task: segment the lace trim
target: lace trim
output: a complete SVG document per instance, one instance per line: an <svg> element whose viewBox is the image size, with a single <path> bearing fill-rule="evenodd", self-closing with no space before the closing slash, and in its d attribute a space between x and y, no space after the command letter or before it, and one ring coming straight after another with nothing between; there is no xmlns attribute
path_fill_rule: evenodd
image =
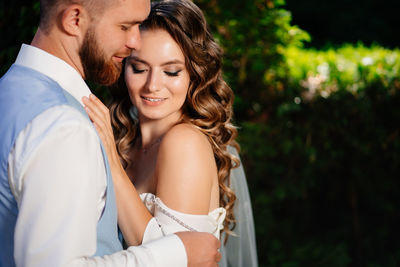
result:
<svg viewBox="0 0 400 267"><path fill-rule="evenodd" d="M190 231L195 232L199 232L199 231L193 228L180 220L168 211L161 206L156 200L154 197L152 200L153 204L157 206L161 211L163 213L182 226Z"/></svg>

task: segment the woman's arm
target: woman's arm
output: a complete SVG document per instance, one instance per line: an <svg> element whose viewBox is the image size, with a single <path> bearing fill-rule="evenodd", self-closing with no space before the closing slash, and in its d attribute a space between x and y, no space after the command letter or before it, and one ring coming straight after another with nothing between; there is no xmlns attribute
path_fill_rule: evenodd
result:
<svg viewBox="0 0 400 267"><path fill-rule="evenodd" d="M157 181L156 195L172 210L188 214L207 215L210 209L210 201L213 187L218 189L217 170L212 148L206 136L192 126L185 124L180 124L172 128L163 138L159 150L155 173ZM151 240L160 237L166 232L163 225L159 226L156 222L149 224L152 216L142 202L134 186L126 174L119 160L113 137L108 110L98 99L93 96L89 99L83 98L88 113L98 131L107 151L116 192L119 225L126 241L130 245L141 244L147 226L152 233ZM218 202L218 191L215 198ZM169 230L171 225L168 225Z"/></svg>
<svg viewBox="0 0 400 267"><path fill-rule="evenodd" d="M152 216L142 202L134 186L127 175L120 162L116 147L110 120L109 110L99 99L92 94L90 98L84 97L82 98L85 108L97 131L102 141L107 153L114 184L118 213L118 222L126 243L130 246L141 244L145 230Z"/></svg>

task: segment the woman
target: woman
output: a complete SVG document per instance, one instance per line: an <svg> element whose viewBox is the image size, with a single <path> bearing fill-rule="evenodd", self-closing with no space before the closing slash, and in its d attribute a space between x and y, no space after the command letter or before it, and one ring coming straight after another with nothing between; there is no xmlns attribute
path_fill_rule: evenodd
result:
<svg viewBox="0 0 400 267"><path fill-rule="evenodd" d="M238 157L228 152L228 146L238 148L234 140L237 134L236 128L231 124L233 96L232 91L222 79L221 64L221 50L208 30L206 22L200 9L190 1L177 0L153 3L150 15L141 25L142 46L139 51L133 51L130 57L126 59L124 73L118 87L113 90L113 101L110 107L112 116L110 120L107 109L97 98L84 99L88 113L95 125L107 149L116 192L119 226L128 245L136 245L170 233L184 230L210 232L219 238L220 231L230 234L235 222L233 208L236 197L230 186L229 176L232 168L239 164ZM114 126L115 144L109 121Z"/></svg>

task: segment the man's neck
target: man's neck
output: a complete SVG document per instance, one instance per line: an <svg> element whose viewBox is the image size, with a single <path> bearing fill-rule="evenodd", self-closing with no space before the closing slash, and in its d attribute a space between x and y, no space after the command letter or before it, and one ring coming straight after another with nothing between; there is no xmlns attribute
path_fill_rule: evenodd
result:
<svg viewBox="0 0 400 267"><path fill-rule="evenodd" d="M80 59L78 51L76 51L69 46L70 40L66 40L56 32L52 31L48 33L43 31L39 27L31 43L32 46L39 48L61 59L76 69L81 76L84 77L83 67Z"/></svg>

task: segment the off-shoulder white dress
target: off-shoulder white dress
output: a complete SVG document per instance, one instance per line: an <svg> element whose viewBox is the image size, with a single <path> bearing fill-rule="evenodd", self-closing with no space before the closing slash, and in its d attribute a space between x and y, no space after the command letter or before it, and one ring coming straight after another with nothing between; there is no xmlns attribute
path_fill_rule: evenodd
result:
<svg viewBox="0 0 400 267"><path fill-rule="evenodd" d="M140 196L143 202L154 218L151 219L145 231L142 243L145 243L169 234L182 231L190 231L207 232L213 234L215 237L220 238L220 230L223 229L223 224L226 214L226 210L221 207L213 210L206 215L196 215L179 212L170 208L163 203L162 200L151 193L142 193Z"/></svg>
<svg viewBox="0 0 400 267"><path fill-rule="evenodd" d="M222 259L219 263L219 267L257 267L258 265L254 223L250 198L246 179L242 164L237 168L233 169L231 173L231 189L235 192L237 199L234 210L236 220L235 235L229 237L226 245L221 246ZM154 217L149 223L145 231L143 239L143 244L166 235L181 231L198 231L210 233L220 239L220 230L223 229L223 224L227 211L223 208L218 208L205 215L195 215L182 213L171 209L164 204L161 200L151 193L145 193L140 195L142 200ZM239 157L237 151L230 147L230 153L234 154Z"/></svg>

